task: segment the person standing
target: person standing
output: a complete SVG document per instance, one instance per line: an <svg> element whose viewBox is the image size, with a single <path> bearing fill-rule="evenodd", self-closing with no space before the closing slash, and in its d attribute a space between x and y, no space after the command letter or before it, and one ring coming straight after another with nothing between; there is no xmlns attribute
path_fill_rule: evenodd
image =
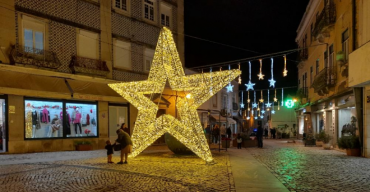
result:
<svg viewBox="0 0 370 192"><path fill-rule="evenodd" d="M132 151L132 142L130 136L126 132L121 129L118 129L116 132L118 136L116 142L120 143L121 147L120 162L116 163L119 164L127 164L128 157L128 153L131 153ZM123 156L125 156L125 160L123 163Z"/></svg>
<svg viewBox="0 0 370 192"><path fill-rule="evenodd" d="M226 131L226 132L228 136L228 138L231 138L232 131L231 130L230 126L229 126Z"/></svg>
<svg viewBox="0 0 370 192"><path fill-rule="evenodd" d="M219 139L220 131L220 130L217 124L216 124L213 129L213 131L214 143L217 144Z"/></svg>
<svg viewBox="0 0 370 192"><path fill-rule="evenodd" d="M227 137L226 136L226 129L225 124L223 124L220 129L221 134L221 138Z"/></svg>
<svg viewBox="0 0 370 192"><path fill-rule="evenodd" d="M242 139L241 135L240 134L239 132L237 139L237 149L241 149Z"/></svg>
<svg viewBox="0 0 370 192"><path fill-rule="evenodd" d="M261 125L259 125L257 131L257 136L258 144L258 148L262 148L263 146L263 140L262 142L263 138L263 127L262 129Z"/></svg>

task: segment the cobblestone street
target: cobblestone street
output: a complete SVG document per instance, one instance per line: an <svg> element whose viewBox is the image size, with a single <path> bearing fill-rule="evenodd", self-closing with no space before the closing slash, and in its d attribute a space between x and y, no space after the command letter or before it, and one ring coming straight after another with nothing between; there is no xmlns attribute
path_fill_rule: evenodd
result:
<svg viewBox="0 0 370 192"><path fill-rule="evenodd" d="M231 174L227 153L213 153L217 164L213 165L207 165L199 158L195 156L184 156L180 158L167 151L156 151L148 153L144 153L137 157L129 160L129 165L106 164L105 150L98 151L85 152L65 152L45 153L37 155L33 154L11 155L2 155L0 158L3 162L16 161L24 162L25 160L30 159L28 156L34 157L38 156L38 162L14 164L10 165L0 165L0 191L229 191L234 187L229 178ZM78 155L80 153L83 159L75 159L59 161L42 161L42 157L49 158L53 154L61 157L68 156ZM117 152L113 159L116 163L119 159Z"/></svg>
<svg viewBox="0 0 370 192"><path fill-rule="evenodd" d="M264 149L252 148L246 149L250 154L269 169L290 191L342 191L370 191L370 159L359 157L350 157L342 152L334 150L323 150L322 147L304 147L302 143L287 143L286 141L274 140L264 140Z"/></svg>

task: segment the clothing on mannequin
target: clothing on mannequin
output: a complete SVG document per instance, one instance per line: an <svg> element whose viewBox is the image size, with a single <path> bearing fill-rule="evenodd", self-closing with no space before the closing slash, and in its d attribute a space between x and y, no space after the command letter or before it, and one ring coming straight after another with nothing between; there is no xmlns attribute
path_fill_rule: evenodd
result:
<svg viewBox="0 0 370 192"><path fill-rule="evenodd" d="M80 131L80 135L82 135L81 121L82 115L79 111L79 108L77 108L75 112L75 118L73 122L74 123L75 131L76 136L78 132L77 131L77 126L78 126Z"/></svg>

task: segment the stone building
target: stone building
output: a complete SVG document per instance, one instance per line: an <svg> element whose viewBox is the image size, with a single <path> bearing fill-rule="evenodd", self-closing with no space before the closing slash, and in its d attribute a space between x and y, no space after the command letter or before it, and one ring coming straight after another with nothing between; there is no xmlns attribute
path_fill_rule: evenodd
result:
<svg viewBox="0 0 370 192"><path fill-rule="evenodd" d="M298 65L298 80L299 88L298 93L300 105L297 110L298 129L310 134L317 133L323 129L333 137L331 144L336 146L337 139L342 136L342 128L346 125L358 120L360 116L361 106L356 103L356 95L354 89L349 87L348 69L349 67L348 62L349 54L355 49L354 44L356 13L356 1L324 0L310 0L305 13L297 30L296 42L301 50L299 56L300 62Z"/></svg>
<svg viewBox="0 0 370 192"><path fill-rule="evenodd" d="M92 142L95 149L103 147L109 137L112 141L116 136L115 131L121 123L126 123L132 132L137 111L133 106L108 87L107 83L134 81L147 79L148 74L161 27L165 26L172 30L180 57L184 64L184 13L183 0L69 0L65 1L51 0L46 1L30 0L0 0L0 110L0 133L1 141L0 152L18 153L69 150L74 150L74 142L85 140ZM162 99L158 99L164 103L160 108L170 114L174 113L174 107L169 107L169 101Z"/></svg>

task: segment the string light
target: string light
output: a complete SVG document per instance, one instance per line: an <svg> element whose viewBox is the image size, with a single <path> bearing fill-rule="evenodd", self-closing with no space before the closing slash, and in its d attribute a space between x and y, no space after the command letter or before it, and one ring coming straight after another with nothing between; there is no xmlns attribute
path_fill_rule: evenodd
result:
<svg viewBox="0 0 370 192"><path fill-rule="evenodd" d="M271 58L271 79L267 81L271 82L270 83L270 86L268 87L273 87L274 89L276 81L273 79L273 58Z"/></svg>
<svg viewBox="0 0 370 192"><path fill-rule="evenodd" d="M269 90L267 90L268 92L268 102L266 104L266 108L270 108L271 107L271 103L269 101Z"/></svg>
<svg viewBox="0 0 370 192"><path fill-rule="evenodd" d="M282 87L282 93L281 106L284 106L284 102L283 104L284 100L284 89Z"/></svg>
<svg viewBox="0 0 370 192"><path fill-rule="evenodd" d="M259 59L260 63L260 72L257 76L259 77L259 80L263 80L264 79L264 75L262 73L262 59Z"/></svg>
<svg viewBox="0 0 370 192"><path fill-rule="evenodd" d="M277 102L278 100L276 96L276 88L275 91L274 102Z"/></svg>
<svg viewBox="0 0 370 192"><path fill-rule="evenodd" d="M249 91L248 92L247 91L248 95L247 103L250 103ZM243 91L242 92L243 94Z"/></svg>
<svg viewBox="0 0 370 192"><path fill-rule="evenodd" d="M278 110L280 110L280 103L278 102L277 101L278 105Z"/></svg>
<svg viewBox="0 0 370 192"><path fill-rule="evenodd" d="M264 102L263 95L263 91L261 89L261 97L259 101L262 103Z"/></svg>
<svg viewBox="0 0 370 192"><path fill-rule="evenodd" d="M227 90L227 92L233 92L233 87L235 86L230 83L232 82L230 82L226 88ZM230 69L230 64L228 67L228 68L230 72L231 67ZM231 81L230 79L228 80Z"/></svg>
<svg viewBox="0 0 370 192"><path fill-rule="evenodd" d="M241 84L242 82L241 75L239 75L238 79L238 83ZM240 70L240 62L238 65L238 69Z"/></svg>
<svg viewBox="0 0 370 192"><path fill-rule="evenodd" d="M243 97L243 92L241 92L241 97L242 95L240 107L243 108L244 108Z"/></svg>
<svg viewBox="0 0 370 192"><path fill-rule="evenodd" d="M254 102L252 104L252 108L257 108L258 103L257 105L256 100L256 93L254 90Z"/></svg>
<svg viewBox="0 0 370 192"><path fill-rule="evenodd" d="M284 77L287 76L287 72L288 72L286 68L286 55L284 55L284 68L283 75Z"/></svg>
<svg viewBox="0 0 370 192"><path fill-rule="evenodd" d="M252 90L254 90L253 86L255 85L255 84L251 82L251 63L249 60L249 80L248 84L246 84L244 85L248 88L246 88L247 91Z"/></svg>
<svg viewBox="0 0 370 192"><path fill-rule="evenodd" d="M275 109L274 111L275 105L272 106L271 114L275 114Z"/></svg>
<svg viewBox="0 0 370 192"><path fill-rule="evenodd" d="M143 81L109 84L110 87L138 109L138 113L131 139L133 143L133 151L129 157L135 157L154 142L162 135L167 132L173 136L206 162L212 162L213 158L206 140L200 121L199 116L196 109L203 103L210 99L213 94L219 91L230 82L229 79L233 79L241 74L240 70L221 71L212 73L212 69L209 74L203 74L185 75L173 38L171 31L164 27L160 32L158 41L148 79ZM172 90L190 93L192 98L178 98L176 105L179 115L179 119L167 114L163 115L158 118L156 116L158 109L158 105L154 103L145 95L148 94L162 93L165 87L167 80Z"/></svg>

